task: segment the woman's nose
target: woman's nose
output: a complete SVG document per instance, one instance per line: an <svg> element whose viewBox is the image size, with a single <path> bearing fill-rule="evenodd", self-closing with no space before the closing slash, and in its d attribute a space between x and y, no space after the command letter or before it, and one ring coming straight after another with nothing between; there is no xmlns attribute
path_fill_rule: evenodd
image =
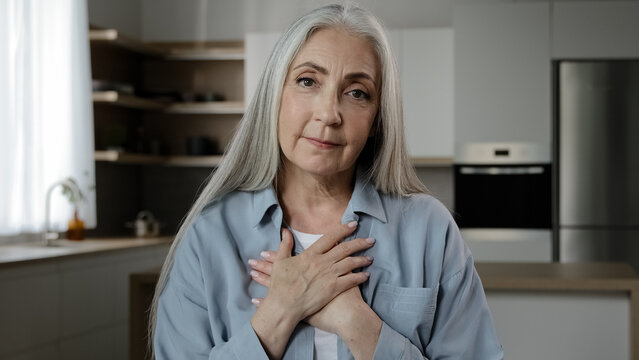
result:
<svg viewBox="0 0 639 360"><path fill-rule="evenodd" d="M339 104L338 100L332 91L325 91L318 95L317 99L316 97L315 112L316 120L323 121L327 126L340 125L342 120L339 109Z"/></svg>

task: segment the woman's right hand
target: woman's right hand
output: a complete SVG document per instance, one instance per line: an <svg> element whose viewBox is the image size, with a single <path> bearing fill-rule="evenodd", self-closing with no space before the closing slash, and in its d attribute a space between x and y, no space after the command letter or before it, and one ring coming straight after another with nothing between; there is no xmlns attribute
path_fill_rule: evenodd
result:
<svg viewBox="0 0 639 360"><path fill-rule="evenodd" d="M282 232L282 240L272 265L269 291L251 320L254 329L270 356L278 358L282 355L291 333L298 323L321 309L339 294L360 284L368 279L368 274L363 272L352 273L354 269L367 265L370 260L365 257L351 257L350 254L372 247L374 243L360 238L342 243L344 238L353 232L357 224L353 222L341 226L331 233L325 235L297 256L291 256L294 241L291 233L285 228Z"/></svg>
<svg viewBox="0 0 639 360"><path fill-rule="evenodd" d="M373 245L364 239L356 239L352 241L342 242L344 238L354 231L356 223L348 225L342 225L334 233L325 235L304 251L295 257L291 256L291 252L293 245L293 237L289 230L283 229L281 243L272 266L271 285L263 303L273 302L286 309L300 321L320 310L337 295L367 280L369 276L365 273L352 273L353 269L368 265L368 259L360 257L349 257L354 253L368 248Z"/></svg>

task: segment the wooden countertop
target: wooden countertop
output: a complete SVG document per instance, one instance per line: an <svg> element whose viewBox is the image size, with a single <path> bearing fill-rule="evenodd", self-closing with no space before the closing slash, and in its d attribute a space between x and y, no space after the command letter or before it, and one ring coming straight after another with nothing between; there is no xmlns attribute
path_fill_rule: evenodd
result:
<svg viewBox="0 0 639 360"><path fill-rule="evenodd" d="M594 262L590 263L485 263L481 262L474 264L482 281L485 290L530 290L603 291L639 291L639 277L630 265L623 263ZM160 269L156 268L133 273L141 282L155 282L158 278Z"/></svg>
<svg viewBox="0 0 639 360"><path fill-rule="evenodd" d="M79 241L59 240L54 240L55 246L44 246L39 242L34 242L0 245L0 269L18 265L22 265L58 259L68 257L127 250L143 247L168 245L172 241L173 237L142 238L130 237L120 237L116 238L93 238Z"/></svg>
<svg viewBox="0 0 639 360"><path fill-rule="evenodd" d="M623 263L591 262L593 263L475 263L485 290L555 290L578 291L639 291L639 278L637 274L629 264Z"/></svg>

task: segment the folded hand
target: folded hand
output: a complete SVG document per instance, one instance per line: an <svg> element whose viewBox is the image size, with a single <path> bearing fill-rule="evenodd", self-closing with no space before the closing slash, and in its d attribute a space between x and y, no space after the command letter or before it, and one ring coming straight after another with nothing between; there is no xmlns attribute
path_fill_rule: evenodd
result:
<svg viewBox="0 0 639 360"><path fill-rule="evenodd" d="M302 313L304 321L317 328L333 333L339 333L339 329L355 314L353 310L365 305L357 285L368 278L367 273L351 273L355 268L371 265L373 258L361 256L355 257L347 256L355 252L368 248L375 242L370 239L357 239L347 242L337 243L334 234L323 237L296 257L285 256L281 251L289 250L285 254L290 254L289 241L292 245L292 236L286 228L283 232L282 243L278 252L265 251L261 254L264 260L250 259L249 263L253 269L250 274L254 280L269 289L267 300L276 287L281 287L281 294L298 294L297 299L305 302ZM252 299L259 307L266 299ZM291 259L300 260L294 264L287 261ZM320 254L329 255L322 261ZM287 306L294 306L291 301ZM281 283L286 282L288 287ZM317 287L310 285L316 283Z"/></svg>

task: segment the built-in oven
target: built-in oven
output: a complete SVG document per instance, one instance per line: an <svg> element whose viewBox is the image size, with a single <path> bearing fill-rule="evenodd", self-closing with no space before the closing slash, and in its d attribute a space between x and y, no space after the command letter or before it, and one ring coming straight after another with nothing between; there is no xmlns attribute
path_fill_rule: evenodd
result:
<svg viewBox="0 0 639 360"><path fill-rule="evenodd" d="M454 214L463 236L470 248L476 261L517 262L550 262L552 258L552 218L550 145L531 143L473 143L462 146L456 151L454 169Z"/></svg>

